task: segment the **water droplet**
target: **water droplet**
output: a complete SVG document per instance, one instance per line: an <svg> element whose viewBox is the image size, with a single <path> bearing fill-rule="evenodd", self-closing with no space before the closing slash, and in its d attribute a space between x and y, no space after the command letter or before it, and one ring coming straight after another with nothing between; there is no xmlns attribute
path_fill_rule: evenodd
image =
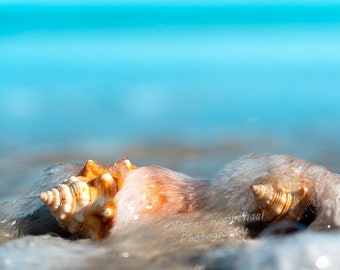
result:
<svg viewBox="0 0 340 270"><path fill-rule="evenodd" d="M127 258L129 257L129 253L127 252L122 252L120 255L122 256L120 257Z"/></svg>
<svg viewBox="0 0 340 270"><path fill-rule="evenodd" d="M4 263L6 266L10 266L12 264L12 260L9 258L5 258Z"/></svg>
<svg viewBox="0 0 340 270"><path fill-rule="evenodd" d="M327 256L320 256L316 259L315 264L318 269L324 269L328 268L330 264L329 259Z"/></svg>

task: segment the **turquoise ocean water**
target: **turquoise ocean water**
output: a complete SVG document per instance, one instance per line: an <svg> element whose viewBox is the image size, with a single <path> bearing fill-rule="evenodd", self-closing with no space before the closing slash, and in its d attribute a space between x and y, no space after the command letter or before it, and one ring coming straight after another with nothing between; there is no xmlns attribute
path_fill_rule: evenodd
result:
<svg viewBox="0 0 340 270"><path fill-rule="evenodd" d="M335 155L332 151L339 148L340 84L340 3L334 2L244 2L229 1L197 2L103 2L99 3L74 1L70 3L54 1L47 4L40 1L12 4L8 1L0 5L0 144L3 161L11 154L11 163L23 156L29 159L29 154L37 149L49 151L67 151L71 146L80 145L84 148L108 142L115 145L144 142L181 141L200 144L228 141L250 142L254 147L243 151L280 152L299 155L306 158L323 155L333 159ZM328 151L317 151L312 155L307 154L323 147Z"/></svg>

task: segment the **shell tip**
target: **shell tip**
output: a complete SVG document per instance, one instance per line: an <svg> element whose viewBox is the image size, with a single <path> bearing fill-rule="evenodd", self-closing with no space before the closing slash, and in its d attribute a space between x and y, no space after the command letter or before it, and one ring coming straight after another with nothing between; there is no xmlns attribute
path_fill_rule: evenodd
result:
<svg viewBox="0 0 340 270"><path fill-rule="evenodd" d="M124 161L125 164L129 170L132 170L134 167L131 163L129 159L125 158Z"/></svg>
<svg viewBox="0 0 340 270"><path fill-rule="evenodd" d="M251 185L250 188L254 195L256 196L260 190L260 185Z"/></svg>
<svg viewBox="0 0 340 270"><path fill-rule="evenodd" d="M101 176L101 180L109 182L113 180L112 176L108 173L105 174L104 174Z"/></svg>
<svg viewBox="0 0 340 270"><path fill-rule="evenodd" d="M39 195L40 200L45 203L47 201L48 197L46 192L41 192Z"/></svg>

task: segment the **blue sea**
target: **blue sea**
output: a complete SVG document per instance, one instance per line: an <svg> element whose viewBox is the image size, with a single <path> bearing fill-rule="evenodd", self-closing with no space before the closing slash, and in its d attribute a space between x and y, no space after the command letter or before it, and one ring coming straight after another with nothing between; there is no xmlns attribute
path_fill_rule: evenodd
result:
<svg viewBox="0 0 340 270"><path fill-rule="evenodd" d="M10 155L12 163L37 152L71 152L73 148L110 149L111 145L122 146L122 155L126 145L137 144L160 145L164 142L200 145L226 143L243 145L242 154L253 151L295 154L316 161L323 159L334 160L334 149L339 149L340 87L340 1L294 1L288 2L248 1L164 1L112 2L106 1L54 1L47 3L43 1L4 1L0 6L0 145L3 161Z"/></svg>

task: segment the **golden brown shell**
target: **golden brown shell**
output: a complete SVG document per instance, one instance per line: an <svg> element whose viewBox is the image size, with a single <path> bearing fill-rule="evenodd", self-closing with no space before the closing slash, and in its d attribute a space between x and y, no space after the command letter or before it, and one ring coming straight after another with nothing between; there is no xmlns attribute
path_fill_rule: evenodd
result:
<svg viewBox="0 0 340 270"><path fill-rule="evenodd" d="M103 238L113 225L115 213L115 208L114 197L122 183L122 173L135 167L126 159L123 159L112 167L105 167L91 160L87 161L84 167L78 175L70 177L64 184L45 192L40 193L39 197L48 207L57 220L60 226L64 229L79 237L83 237L96 239Z"/></svg>
<svg viewBox="0 0 340 270"><path fill-rule="evenodd" d="M193 187L193 181L187 181L184 175L158 166L136 167L127 159L122 159L115 163L105 166L89 160L77 176L70 177L66 182L51 190L40 193L39 197L50 210L62 228L79 237L97 239L105 237L116 222L123 227L132 220L137 219L141 216L159 216L190 211L195 201Z"/></svg>
<svg viewBox="0 0 340 270"><path fill-rule="evenodd" d="M299 222L304 218L304 214L309 207L313 204L311 197L314 187L312 182L305 176L300 175L299 173L292 168L287 171L272 173L263 177L256 183L250 186L253 195L255 200L256 208L257 212L261 213L261 219L266 224L274 223L283 219L287 221Z"/></svg>

